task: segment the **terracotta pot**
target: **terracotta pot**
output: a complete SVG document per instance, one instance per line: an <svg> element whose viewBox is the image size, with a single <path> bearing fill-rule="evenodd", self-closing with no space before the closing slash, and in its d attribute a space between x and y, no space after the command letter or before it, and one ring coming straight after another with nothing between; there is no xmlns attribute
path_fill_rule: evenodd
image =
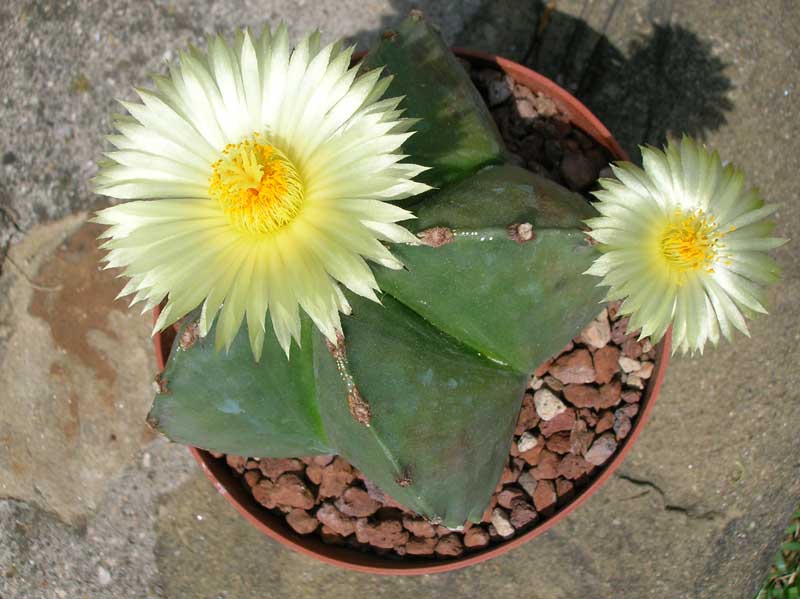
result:
<svg viewBox="0 0 800 599"><path fill-rule="evenodd" d="M621 443L617 452L610 461L603 466L587 486L577 491L573 499L559 508L555 514L541 521L532 529L503 543L453 559L432 560L404 559L392 559L343 547L324 544L317 536L301 536L291 529L282 517L275 515L254 500L250 492L223 460L216 459L203 449L190 448L192 454L215 487L235 509L254 526L268 536L289 548L327 563L351 570L385 575L417 575L451 571L488 560L532 540L548 530L576 509L602 487L620 465L635 443L651 413L663 381L670 353L671 329L658 346L654 371L640 403L640 411L628 436ZM606 148L615 159L627 159L627 155L603 124L579 101L555 83L518 63L500 57L465 49L454 49L455 53L476 65L501 69L519 83L550 97L572 122ZM176 333L173 328L154 337L158 368L163 369Z"/></svg>

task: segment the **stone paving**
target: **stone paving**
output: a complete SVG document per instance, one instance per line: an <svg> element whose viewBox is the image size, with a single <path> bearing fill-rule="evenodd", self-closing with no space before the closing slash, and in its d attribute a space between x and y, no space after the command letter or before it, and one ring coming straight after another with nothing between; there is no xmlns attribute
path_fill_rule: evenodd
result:
<svg viewBox="0 0 800 599"><path fill-rule="evenodd" d="M380 598L430 596L564 598L750 598L765 570L786 519L800 499L799 373L796 348L800 335L800 269L793 243L776 252L786 279L770 293L771 316L752 323L752 337L693 358L675 358L653 419L617 476L583 507L540 539L489 563L447 575L394 579L348 573L285 550L253 531L205 481L184 449L156 438L143 426L155 366L148 335L150 318L113 299L120 283L97 270L96 229L84 220L102 201L90 193L88 182L117 98L126 98L189 41L201 41L204 33L284 18L295 35L319 24L327 37L346 36L363 44L415 6L423 9L454 44L493 51L530 64L574 91L600 116L635 157L637 142L661 143L667 134L685 130L704 138L744 169L769 199L785 203L777 215L779 236L795 237L800 221L797 186L800 163L798 88L800 4L776 1L602 0L543 2L536 0L341 0L337 2L276 0L234 2L107 0L11 0L0 7L0 255L4 255L0 288L0 598L334 598L359 594Z"/></svg>

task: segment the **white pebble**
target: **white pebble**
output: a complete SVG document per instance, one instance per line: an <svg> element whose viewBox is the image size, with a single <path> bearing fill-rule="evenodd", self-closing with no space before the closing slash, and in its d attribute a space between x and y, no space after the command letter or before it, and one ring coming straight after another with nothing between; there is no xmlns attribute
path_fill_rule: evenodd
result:
<svg viewBox="0 0 800 599"><path fill-rule="evenodd" d="M545 421L550 421L558 415L566 410L565 404L554 394L549 389L543 388L536 391L534 395L534 402L538 416Z"/></svg>

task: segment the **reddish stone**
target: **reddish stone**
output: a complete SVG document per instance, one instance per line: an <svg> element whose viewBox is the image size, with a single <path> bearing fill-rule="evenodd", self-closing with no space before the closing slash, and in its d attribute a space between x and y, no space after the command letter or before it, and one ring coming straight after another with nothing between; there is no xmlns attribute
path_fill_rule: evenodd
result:
<svg viewBox="0 0 800 599"><path fill-rule="evenodd" d="M510 465L508 463L504 468L503 473L501 476L500 484L507 484L516 482L519 477L521 473L522 468L517 463L515 459Z"/></svg>
<svg viewBox="0 0 800 599"><path fill-rule="evenodd" d="M319 465L320 467L324 467L331 463L336 457L334 454L325 454L321 455L318 455L311 458L312 463Z"/></svg>
<svg viewBox="0 0 800 599"><path fill-rule="evenodd" d="M549 437L555 433L563 431L570 431L574 426L576 419L576 414L575 410L571 408L567 408L567 409L550 420L546 422L541 422L539 426L540 431L545 437Z"/></svg>
<svg viewBox="0 0 800 599"><path fill-rule="evenodd" d="M313 483L319 486L322 480L323 472L324 468L321 466L312 462L312 463L307 466L305 472L306 477Z"/></svg>
<svg viewBox="0 0 800 599"><path fill-rule="evenodd" d="M274 484L268 479L262 479L252 490L253 497L262 505L269 509L273 509L276 507L276 503L273 498L272 492L273 494Z"/></svg>
<svg viewBox="0 0 800 599"><path fill-rule="evenodd" d="M317 529L319 525L319 521L304 510L300 509L294 509L287 514L286 519L291 528L300 534L309 534Z"/></svg>
<svg viewBox="0 0 800 599"><path fill-rule="evenodd" d="M619 359L620 353L619 349L611 345L607 345L594 353L594 365L596 373L596 382L601 384L610 382L619 370Z"/></svg>
<svg viewBox="0 0 800 599"><path fill-rule="evenodd" d="M429 538L435 537L436 535L434 527L428 522L420 518L413 518L405 515L402 519L403 526L416 537Z"/></svg>
<svg viewBox="0 0 800 599"><path fill-rule="evenodd" d="M368 542L372 545L383 548L390 549L394 547L406 544L409 538L409 533L403 528L402 523L398 520L385 520L372 524L368 524L367 529Z"/></svg>
<svg viewBox="0 0 800 599"><path fill-rule="evenodd" d="M349 464L340 457L336 457L332 462L323 469L322 474L319 491L319 495L323 498L340 496L355 477Z"/></svg>
<svg viewBox="0 0 800 599"><path fill-rule="evenodd" d="M573 480L579 478L585 474L587 470L587 464L583 457L570 453L563 457L558 468L558 475L566 479Z"/></svg>
<svg viewBox="0 0 800 599"><path fill-rule="evenodd" d="M622 401L629 404L635 404L640 402L642 395L640 391L632 390L625 390L621 396Z"/></svg>
<svg viewBox="0 0 800 599"><path fill-rule="evenodd" d="M522 489L513 487L507 487L500 492L497 497L497 503L504 508L511 510L514 500L523 498L523 493Z"/></svg>
<svg viewBox="0 0 800 599"><path fill-rule="evenodd" d="M591 445L595 436L594 432L588 428L587 424L582 420L578 420L570 435L570 451L575 454L584 455Z"/></svg>
<svg viewBox="0 0 800 599"><path fill-rule="evenodd" d="M586 422L588 426L593 427L595 426L598 420L598 415L592 410L587 408L578 410L579 415L582 420Z"/></svg>
<svg viewBox="0 0 800 599"><path fill-rule="evenodd" d="M628 436L631 429L631 419L621 410L617 410L614 414L613 430L616 435L617 439L623 439Z"/></svg>
<svg viewBox="0 0 800 599"><path fill-rule="evenodd" d="M532 476L537 480L546 479L551 479L556 478L558 466L560 460L559 456L545 449L542 453L538 465L530 470Z"/></svg>
<svg viewBox="0 0 800 599"><path fill-rule="evenodd" d="M539 423L539 418L536 412L532 394L526 393L523 398L521 407L514 435L520 436L525 431L533 428Z"/></svg>
<svg viewBox="0 0 800 599"><path fill-rule="evenodd" d="M537 485L533 498L535 508L539 512L543 512L554 506L557 500L554 484L551 480L540 480Z"/></svg>
<svg viewBox="0 0 800 599"><path fill-rule="evenodd" d="M643 361L639 370L634 374L642 379L649 379L652 375L654 368L654 363L650 361Z"/></svg>
<svg viewBox="0 0 800 599"><path fill-rule="evenodd" d="M550 372L562 382L566 384L573 383L588 383L594 381L596 374L593 366L590 352L585 349L578 349L559 358L550 368Z"/></svg>
<svg viewBox="0 0 800 599"><path fill-rule="evenodd" d="M538 518L538 514L534 508L530 504L523 500L516 500L511 509L510 519L512 526L516 529L521 528L536 520Z"/></svg>
<svg viewBox="0 0 800 599"><path fill-rule="evenodd" d="M621 400L622 390L620 382L615 380L610 383L601 386L599 393L600 396L599 403L596 407L599 409L609 408L618 404Z"/></svg>
<svg viewBox="0 0 800 599"><path fill-rule="evenodd" d="M629 323L629 317L624 317L619 319L612 325L611 336L614 343L621 346L628 340L629 336L627 331L627 327Z"/></svg>
<svg viewBox="0 0 800 599"><path fill-rule="evenodd" d="M585 457L586 461L591 464L599 466L605 463L617 449L617 443L612 433L605 433L598 438L587 453Z"/></svg>
<svg viewBox="0 0 800 599"><path fill-rule="evenodd" d="M475 548L484 547L489 544L490 538L488 532L480 526L474 526L465 533L463 542L466 547Z"/></svg>
<svg viewBox="0 0 800 599"><path fill-rule="evenodd" d="M399 503L390 496L384 492L373 483L364 477L363 480L364 484L370 497L379 502L386 508L392 508L407 513L412 513L407 508Z"/></svg>
<svg viewBox="0 0 800 599"><path fill-rule="evenodd" d="M227 454L226 456L226 462L228 465L230 467L240 474L244 472L247 459L246 457Z"/></svg>
<svg viewBox="0 0 800 599"><path fill-rule="evenodd" d="M622 413L632 419L638 414L639 410L639 406L636 404L628 404L623 406L616 411Z"/></svg>
<svg viewBox="0 0 800 599"><path fill-rule="evenodd" d="M536 377L541 378L547 373L549 369L552 364L552 359L547 361L538 367L533 373Z"/></svg>
<svg viewBox="0 0 800 599"><path fill-rule="evenodd" d="M538 464L540 459L541 454L545 447L544 444L539 443L533 448L525 452L519 454L519 457L529 464L529 465L534 466Z"/></svg>
<svg viewBox="0 0 800 599"><path fill-rule="evenodd" d="M245 469L248 470L253 470L258 469L260 465L259 461L250 459L248 459L245 464Z"/></svg>
<svg viewBox="0 0 800 599"><path fill-rule="evenodd" d="M272 498L275 503L281 505L304 509L309 509L315 505L315 497L301 479L296 474L282 474L275 483L272 492Z"/></svg>
<svg viewBox="0 0 800 599"><path fill-rule="evenodd" d="M613 427L613 423L614 417L613 413L609 411L605 411L602 415L598 420L595 426L595 432L599 434L611 429Z"/></svg>
<svg viewBox="0 0 800 599"><path fill-rule="evenodd" d="M323 524L335 533L347 537L355 531L354 520L343 513L331 503L325 501L316 512L316 518Z"/></svg>
<svg viewBox="0 0 800 599"><path fill-rule="evenodd" d="M554 391L558 392L562 391L564 387L564 383L555 377L550 375L546 375L543 380L543 383L550 389Z"/></svg>
<svg viewBox="0 0 800 599"><path fill-rule="evenodd" d="M574 484L570 481L562 478L556 479L556 490L558 497L564 497L570 495L574 489Z"/></svg>
<svg viewBox="0 0 800 599"><path fill-rule="evenodd" d="M261 474L256 470L249 470L244 473L244 478L248 486L252 488L252 487L256 486L261 478Z"/></svg>
<svg viewBox="0 0 800 599"><path fill-rule="evenodd" d="M571 448L571 432L566 431L562 431L554 434L547 439L546 446L547 449L555 453L562 454L568 453Z"/></svg>
<svg viewBox="0 0 800 599"><path fill-rule="evenodd" d="M369 496L365 490L357 487L348 487L340 497L335 502L336 507L343 513L348 516L355 517L367 517L375 513L381 506L379 502Z"/></svg>
<svg viewBox="0 0 800 599"><path fill-rule="evenodd" d="M304 469L304 465L300 460L292 458L261 458L259 468L264 475L274 481L278 479L283 474L287 472L300 472Z"/></svg>
<svg viewBox="0 0 800 599"><path fill-rule="evenodd" d="M408 540L405 546L405 552L410 555L429 555L433 554L438 541L434 538L427 538L413 537Z"/></svg>
<svg viewBox="0 0 800 599"><path fill-rule="evenodd" d="M451 534L441 537L438 541L435 547L435 553L440 556L445 557L455 557L461 555L464 550L464 546L459 535Z"/></svg>
<svg viewBox="0 0 800 599"><path fill-rule="evenodd" d="M600 393L598 389L590 385L580 384L571 384L564 387L564 395L567 401L579 408L596 408L600 402Z"/></svg>
<svg viewBox="0 0 800 599"><path fill-rule="evenodd" d="M626 339L622 345L622 353L630 358L637 359L642 355L642 345L633 337Z"/></svg>

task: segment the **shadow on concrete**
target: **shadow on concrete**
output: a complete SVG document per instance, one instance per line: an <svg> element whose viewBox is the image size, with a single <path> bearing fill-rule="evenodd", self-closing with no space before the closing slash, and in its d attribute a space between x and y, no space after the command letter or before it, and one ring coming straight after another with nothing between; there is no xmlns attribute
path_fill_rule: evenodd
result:
<svg viewBox="0 0 800 599"><path fill-rule="evenodd" d="M554 2L539 0L480 0L472 3L464 1L464 12L470 14L448 41L455 45L489 51L523 63L557 82L581 99L608 127L634 159L638 158L637 144L661 145L669 137L685 133L702 139L726 123L726 113L734 107L728 95L734 87L725 74L726 64L712 53L711 45L686 28L670 24L671 2L663 0L636 7L618 0L593 3L586 2L580 17L556 10ZM392 28L410 9L419 8L434 22L446 18L439 0L392 0L397 13L384 18L384 28ZM362 42L376 39L374 32L358 32L353 38ZM605 34L613 30L615 38L627 39L624 48L614 45Z"/></svg>

